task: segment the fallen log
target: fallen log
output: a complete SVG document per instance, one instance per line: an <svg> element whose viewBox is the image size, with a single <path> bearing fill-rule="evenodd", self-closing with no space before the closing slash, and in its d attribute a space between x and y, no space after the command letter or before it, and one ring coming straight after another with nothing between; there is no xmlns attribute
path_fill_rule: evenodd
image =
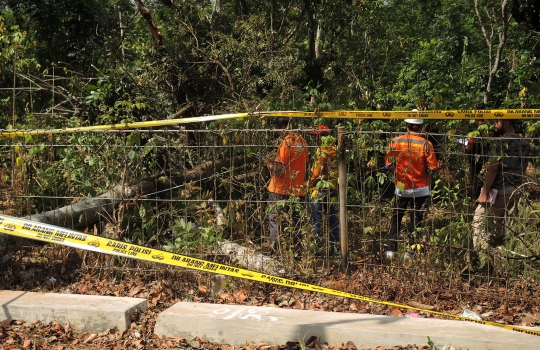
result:
<svg viewBox="0 0 540 350"><path fill-rule="evenodd" d="M257 161L256 156L237 157L208 161L195 168L190 170L179 176L172 176L163 172L154 175L145 179L138 180L128 184L122 183L115 185L107 192L97 196L79 201L60 208L28 216L26 218L34 221L46 223L73 229L82 229L90 227L95 223L99 221L100 217L106 214L112 214L115 208L123 202L154 193L167 190L186 183L197 182L203 184L210 181L225 169L237 167Z"/></svg>
<svg viewBox="0 0 540 350"><path fill-rule="evenodd" d="M270 274L280 274L284 273L284 268L280 262L259 252L254 249L242 246L234 242L229 241L217 242L216 253L220 255L226 255L231 258L235 265L244 268ZM218 202L212 200L208 201L213 208L216 215L216 225L219 227L224 225L223 218L224 214L222 209ZM215 295L221 288L216 289L216 286L213 280L212 285L212 290ZM226 276L220 275L222 277L217 280L222 281L226 280Z"/></svg>
<svg viewBox="0 0 540 350"><path fill-rule="evenodd" d="M235 266L239 266L243 268L260 272L271 274L283 274L285 271L283 266L280 262L273 258L265 255L253 249L239 245L239 244L229 241L222 242L219 242L217 252L219 254L227 255L232 258L235 263Z"/></svg>

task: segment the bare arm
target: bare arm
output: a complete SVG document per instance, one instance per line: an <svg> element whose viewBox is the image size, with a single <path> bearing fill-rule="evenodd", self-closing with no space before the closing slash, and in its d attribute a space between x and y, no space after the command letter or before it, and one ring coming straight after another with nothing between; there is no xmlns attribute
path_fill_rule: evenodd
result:
<svg viewBox="0 0 540 350"><path fill-rule="evenodd" d="M486 203L487 199L487 193L491 188L493 184L496 177L499 161L496 157L492 157L486 165L486 172L484 176L483 186L480 194L476 202L481 203Z"/></svg>
<svg viewBox="0 0 540 350"><path fill-rule="evenodd" d="M273 160L270 160L266 165L269 171L271 176L278 176L283 173L284 169L285 171L285 166L283 163L277 162Z"/></svg>

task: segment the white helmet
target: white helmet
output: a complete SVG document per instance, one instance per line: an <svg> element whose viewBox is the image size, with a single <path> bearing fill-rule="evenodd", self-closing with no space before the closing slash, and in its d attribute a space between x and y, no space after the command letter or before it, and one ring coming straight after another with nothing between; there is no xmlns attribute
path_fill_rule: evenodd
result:
<svg viewBox="0 0 540 350"><path fill-rule="evenodd" d="M423 120L421 119L404 119L405 123L410 124L419 124L417 125L423 124Z"/></svg>

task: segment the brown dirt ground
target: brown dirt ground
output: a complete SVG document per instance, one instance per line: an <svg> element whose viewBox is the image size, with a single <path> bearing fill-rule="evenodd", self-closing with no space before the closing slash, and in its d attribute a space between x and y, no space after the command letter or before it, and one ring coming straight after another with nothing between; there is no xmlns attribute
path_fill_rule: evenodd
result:
<svg viewBox="0 0 540 350"><path fill-rule="evenodd" d="M134 315L131 329L121 332L111 329L104 333L79 332L68 325L35 323L29 324L21 320L5 320L0 325L0 348L5 349L86 349L95 348L120 349L153 349L186 348L219 350L290 349L301 348L355 350L355 345L345 339L342 344L320 344L314 338L304 344L292 343L279 345L263 344L239 347L211 343L201 339L161 339L152 333L158 313L177 302L188 301L261 306L271 304L284 308L337 312L381 314L402 317L411 310L374 303L331 296L244 280L229 278L224 288L216 294L212 293L212 275L205 273L76 250L66 247L38 244L24 240L18 240L0 252L0 269L3 275L0 284L2 289L147 298L149 305L148 311ZM537 282L530 279L511 281L474 276L467 280L434 274L426 274L423 269L360 263L352 265L348 274L344 274L334 265L291 278L376 299L454 314L460 313L463 307L481 314L485 320L521 326L536 326L540 324L540 289ZM429 346L397 345L393 349L429 349ZM421 317L435 317L429 313L421 312Z"/></svg>

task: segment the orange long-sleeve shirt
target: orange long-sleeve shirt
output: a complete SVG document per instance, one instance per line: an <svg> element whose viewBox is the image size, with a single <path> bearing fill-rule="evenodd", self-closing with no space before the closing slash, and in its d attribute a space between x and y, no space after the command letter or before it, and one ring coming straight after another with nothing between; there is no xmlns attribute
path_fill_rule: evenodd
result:
<svg viewBox="0 0 540 350"><path fill-rule="evenodd" d="M269 192L285 195L290 195L301 196L305 194L304 184L306 175L306 168L309 157L309 153L307 143L303 137L294 132L290 132L284 139L277 151L275 161L284 164L285 168L283 172L272 177L268 186Z"/></svg>
<svg viewBox="0 0 540 350"><path fill-rule="evenodd" d="M314 189L320 180L326 181L330 181L333 185L332 189L337 190L337 172L338 168L337 163L337 152L335 147L332 143L323 147L317 148L315 155L314 162L310 170L310 177L309 186Z"/></svg>
<svg viewBox="0 0 540 350"><path fill-rule="evenodd" d="M429 175L428 170L435 172L439 167L432 143L420 135L415 133L409 133L395 138L390 142L390 148L386 155L386 167L394 166L396 182L396 194L400 195L398 188L402 187L405 193L411 194L415 192L420 192L424 195L429 195Z"/></svg>

